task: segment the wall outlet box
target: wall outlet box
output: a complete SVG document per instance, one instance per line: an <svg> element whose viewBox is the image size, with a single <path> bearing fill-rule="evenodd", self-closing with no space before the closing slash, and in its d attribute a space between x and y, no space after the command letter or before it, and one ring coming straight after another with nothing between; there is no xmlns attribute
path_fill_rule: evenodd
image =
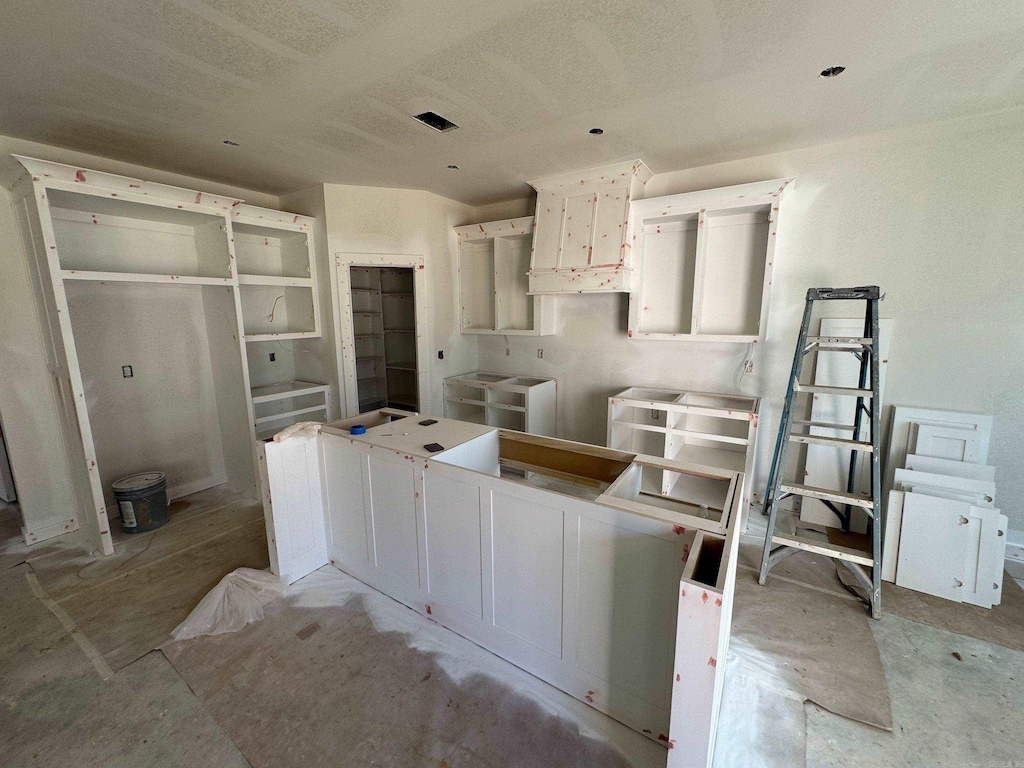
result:
<svg viewBox="0 0 1024 768"><path fill-rule="evenodd" d="M121 368L123 378L133 378L133 370L131 365L123 365Z"/></svg>

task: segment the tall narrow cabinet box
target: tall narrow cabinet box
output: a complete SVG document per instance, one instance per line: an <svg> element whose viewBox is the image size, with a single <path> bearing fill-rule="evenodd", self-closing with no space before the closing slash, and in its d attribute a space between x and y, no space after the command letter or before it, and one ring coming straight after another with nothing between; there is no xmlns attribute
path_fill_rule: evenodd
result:
<svg viewBox="0 0 1024 768"><path fill-rule="evenodd" d="M537 204L528 291L532 294L543 294L629 291L631 286L631 264L627 222L631 200L644 198L644 186L653 174L640 160L542 179L530 183L537 191Z"/></svg>

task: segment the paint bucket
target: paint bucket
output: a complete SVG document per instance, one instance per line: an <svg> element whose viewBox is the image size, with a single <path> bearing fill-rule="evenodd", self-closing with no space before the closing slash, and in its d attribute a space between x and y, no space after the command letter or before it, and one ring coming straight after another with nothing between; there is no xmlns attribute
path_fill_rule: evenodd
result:
<svg viewBox="0 0 1024 768"><path fill-rule="evenodd" d="M140 533L155 529L165 524L168 520L166 482L165 473L153 471L132 475L113 482L113 493L121 515L121 529L126 533Z"/></svg>

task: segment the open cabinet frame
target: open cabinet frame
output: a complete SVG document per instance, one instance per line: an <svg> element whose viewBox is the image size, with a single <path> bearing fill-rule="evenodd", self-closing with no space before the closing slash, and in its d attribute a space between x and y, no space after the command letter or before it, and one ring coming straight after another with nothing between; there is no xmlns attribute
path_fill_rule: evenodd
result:
<svg viewBox="0 0 1024 768"><path fill-rule="evenodd" d="M342 405L345 416L353 416L360 412L355 330L353 316L351 267L403 268L411 269L413 277L413 294L415 321L415 331L416 369L415 373L417 406L414 411L422 411L428 390L427 365L429 350L427 331L427 290L424 259L423 255L391 254L336 253L334 260L337 275L332 287L336 329L337 357L341 364L340 376Z"/></svg>
<svg viewBox="0 0 1024 768"><path fill-rule="evenodd" d="M634 264L629 304L628 335L630 339L754 343L763 341L767 325L780 203L792 180L779 179L708 190L632 201L629 225ZM655 247L647 238L678 236L682 251L655 256ZM736 224L750 231L740 234L739 243L729 243L715 233ZM653 319L659 313L668 318L657 321Z"/></svg>
<svg viewBox="0 0 1024 768"><path fill-rule="evenodd" d="M200 290L205 309L212 373L215 380L219 427L223 437L224 478L242 489L255 489L258 478L254 446L253 415L245 353L237 272L231 231L231 212L240 200L25 157L15 156L28 173L12 186L19 229L33 273L33 285L53 369L53 399L60 415L65 468L70 482L75 519L54 535L81 528L96 549L108 556L114 551L100 470L67 289L67 283L140 284L162 285L161 290ZM194 234L197 248L195 268L176 275L173 268L156 269L159 254L147 254L150 260L125 258L123 269L112 270L105 261L102 269L82 269L88 261L101 262L94 256L85 258L76 270L61 262L61 241L53 224L58 215L81 224L114 225L119 218L141 212L134 229L163 230L190 216L206 221ZM204 263L200 247L219 254L215 263ZM51 206L51 195L59 202Z"/></svg>

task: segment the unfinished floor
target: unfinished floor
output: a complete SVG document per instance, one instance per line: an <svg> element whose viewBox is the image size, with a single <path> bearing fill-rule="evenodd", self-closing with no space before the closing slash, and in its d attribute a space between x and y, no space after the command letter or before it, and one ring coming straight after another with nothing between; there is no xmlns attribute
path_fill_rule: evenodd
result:
<svg viewBox="0 0 1024 768"><path fill-rule="evenodd" d="M116 556L101 560L73 546L0 547L0 761L4 766L309 766L663 766L665 749L329 566L292 585L285 599L269 607L265 620L236 634L169 643L167 632L220 576L238 566L265 567L262 518L251 500L218 492L180 506L160 535L121 539ZM1024 652L888 614L872 623L825 562L801 554L765 588L758 587L749 560L758 553L757 540L746 541L737 587L737 611L716 762L720 766L870 766L1007 764L1024 759L1018 736L1024 731ZM792 663L807 648L772 630L772 610L790 627L802 616L808 631L835 654L815 667ZM841 643L846 636L876 645L879 670L871 670L871 653L859 655ZM869 721L884 718L891 702L892 733L835 714L826 707ZM859 699L842 694L878 674L888 692L865 690ZM8 536L10 511L0 510L0 529ZM831 668L840 677L822 686Z"/></svg>

